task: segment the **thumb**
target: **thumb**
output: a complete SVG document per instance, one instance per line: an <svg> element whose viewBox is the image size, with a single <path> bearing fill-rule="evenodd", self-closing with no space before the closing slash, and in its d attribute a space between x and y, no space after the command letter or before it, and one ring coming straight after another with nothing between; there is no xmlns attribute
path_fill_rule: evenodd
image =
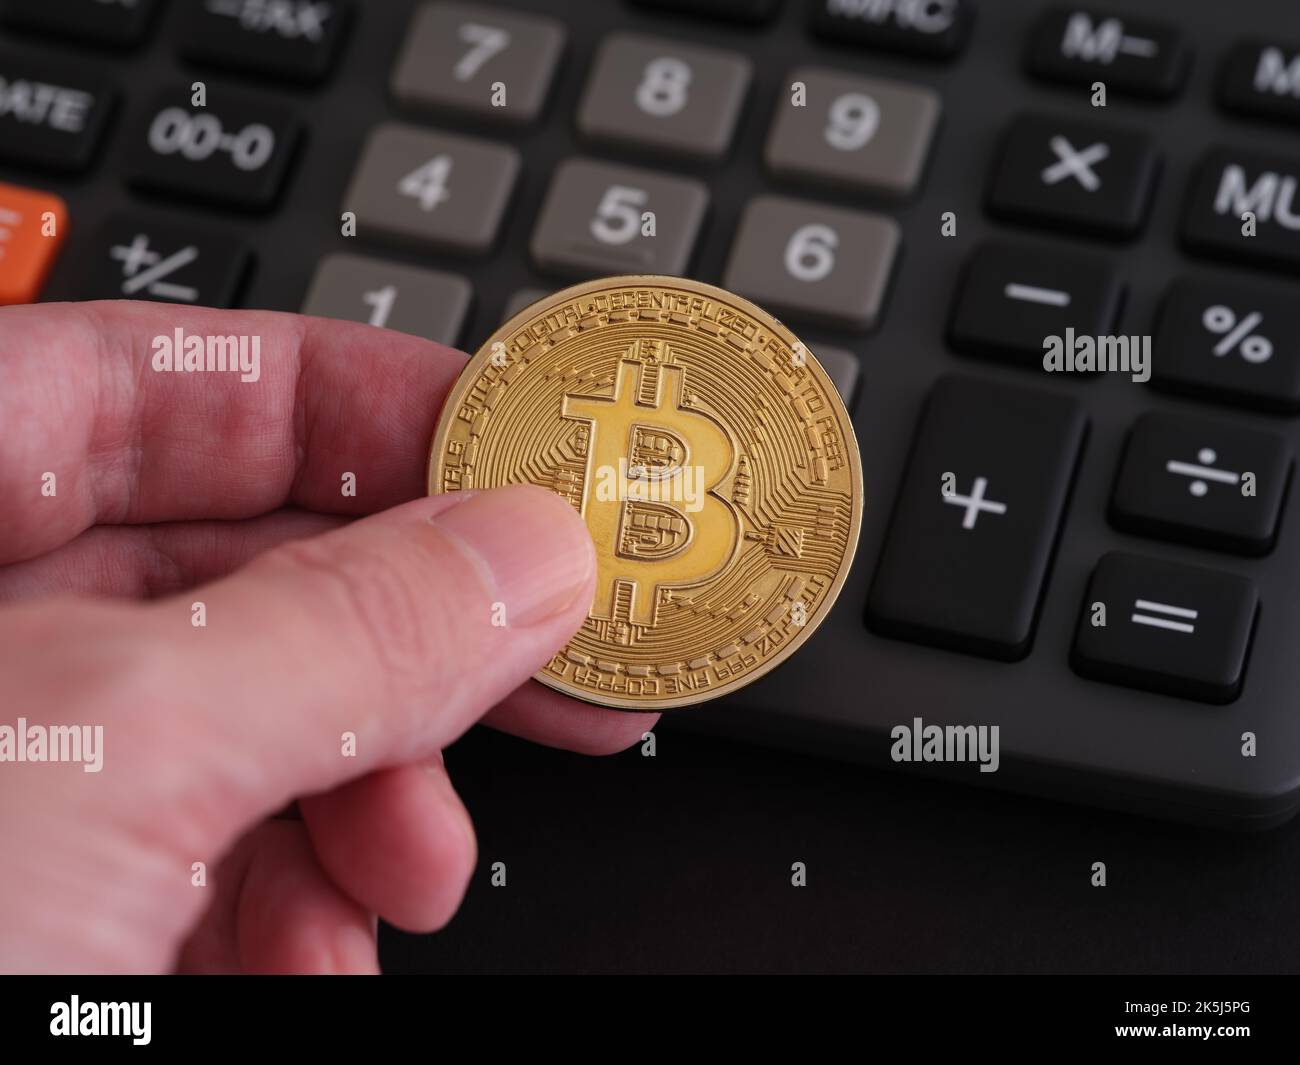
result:
<svg viewBox="0 0 1300 1065"><path fill-rule="evenodd" d="M586 527L571 506L551 491L521 485L483 492L458 492L413 502L325 535L282 545L198 596L205 602L206 628L193 628L191 603L163 607L187 646L181 663L196 699L198 755L219 776L225 766L253 763L262 773L248 799L258 806L325 789L377 767L420 760L443 748L546 663L578 629L590 607L595 575L594 551Z"/></svg>
<svg viewBox="0 0 1300 1065"><path fill-rule="evenodd" d="M93 785L94 805L148 817L153 831L179 843L213 846L297 796L328 789L376 768L424 760L455 739L483 713L538 671L578 628L590 607L595 571L593 546L580 516L558 495L530 485L423 498L315 538L286 543L259 556L234 575L184 596L142 607L45 605L6 614L9 653L30 715L103 722L103 770L76 784Z"/></svg>

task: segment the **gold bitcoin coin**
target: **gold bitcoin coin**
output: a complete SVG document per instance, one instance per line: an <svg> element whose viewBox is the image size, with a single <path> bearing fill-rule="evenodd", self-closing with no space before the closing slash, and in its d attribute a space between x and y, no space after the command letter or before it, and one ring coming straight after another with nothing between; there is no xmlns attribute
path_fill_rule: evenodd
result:
<svg viewBox="0 0 1300 1065"><path fill-rule="evenodd" d="M585 519L597 549L597 585L588 620L536 678L554 689L600 705L633 710L662 710L701 702L741 688L785 660L809 637L829 611L847 575L858 539L862 506L861 464L852 425L836 389L812 354L776 319L742 298L710 285L674 277L626 276L581 283L534 303L501 326L468 363L447 399L432 443L429 472L430 493L531 482L563 495Z"/></svg>

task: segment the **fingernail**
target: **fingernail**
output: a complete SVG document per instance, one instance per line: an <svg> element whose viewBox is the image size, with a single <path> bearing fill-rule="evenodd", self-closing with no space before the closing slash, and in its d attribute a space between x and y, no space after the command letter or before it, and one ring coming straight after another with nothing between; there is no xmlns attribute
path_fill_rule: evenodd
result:
<svg viewBox="0 0 1300 1065"><path fill-rule="evenodd" d="M443 794L446 806L453 816L467 841L472 853L477 850L477 837L473 822L464 804L456 790L440 758L437 763L424 766L426 773L436 784Z"/></svg>
<svg viewBox="0 0 1300 1065"><path fill-rule="evenodd" d="M580 595L589 595L588 584L595 567L593 544L578 512L556 494L532 485L514 485L481 492L433 518L431 523L456 541L463 553L479 567L496 601L502 605L502 624L511 629L539 624L569 609Z"/></svg>

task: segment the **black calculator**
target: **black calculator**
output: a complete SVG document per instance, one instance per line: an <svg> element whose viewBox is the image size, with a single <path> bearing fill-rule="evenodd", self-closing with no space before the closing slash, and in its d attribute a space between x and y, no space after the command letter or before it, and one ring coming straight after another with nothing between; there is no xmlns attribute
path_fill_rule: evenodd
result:
<svg viewBox="0 0 1300 1065"><path fill-rule="evenodd" d="M1300 402L1300 5L1286 0L1116 0L1099 5L1010 0L0 0L0 302L123 298L292 311L367 322L472 350L510 313L574 280L623 273L668 273L722 285L780 315L812 349L844 396L862 449L866 505L856 563L831 617L796 657L738 694L665 720L798 750L1170 818L1245 829L1281 824L1300 804L1300 516L1292 489ZM997 768L912 742L930 728L946 738L997 734ZM65 237L33 245L23 228L54 213ZM645 210L658 218L653 242L638 239Z"/></svg>

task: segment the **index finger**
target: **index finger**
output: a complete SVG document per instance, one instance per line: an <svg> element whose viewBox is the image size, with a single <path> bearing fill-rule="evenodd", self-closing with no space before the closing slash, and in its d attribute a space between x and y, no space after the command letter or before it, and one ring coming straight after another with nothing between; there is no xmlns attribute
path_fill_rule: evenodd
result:
<svg viewBox="0 0 1300 1065"><path fill-rule="evenodd" d="M136 302L111 302L0 307L0 494L10 510L0 530L0 564L42 554L95 524L252 517L286 504L334 514L369 514L424 493L428 445L443 398L464 362L463 354L442 345L360 324L269 312L225 311ZM164 356L181 347L180 369Z"/></svg>

